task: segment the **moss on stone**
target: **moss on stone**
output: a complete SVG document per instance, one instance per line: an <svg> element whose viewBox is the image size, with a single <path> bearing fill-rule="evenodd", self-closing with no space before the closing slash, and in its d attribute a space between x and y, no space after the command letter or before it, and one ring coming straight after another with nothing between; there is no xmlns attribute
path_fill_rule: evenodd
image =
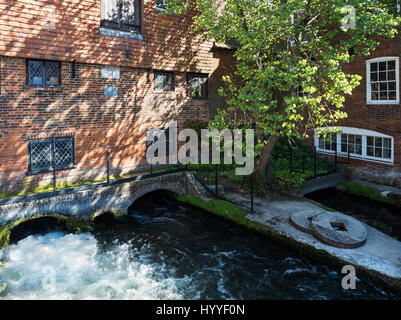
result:
<svg viewBox="0 0 401 320"><path fill-rule="evenodd" d="M386 203L392 205L401 206L399 202L394 199L386 197L382 195L382 191L377 189L373 187L360 184L353 182L347 181L343 181L339 183L344 186L346 187L345 191L351 194L362 196L363 196L369 199Z"/></svg>
<svg viewBox="0 0 401 320"><path fill-rule="evenodd" d="M247 214L245 210L239 208L230 202L222 200L216 201L211 200L207 202L203 201L199 198L192 196L188 197L181 195L177 196L177 200L203 209L211 213L236 221L240 220L246 216Z"/></svg>
<svg viewBox="0 0 401 320"><path fill-rule="evenodd" d="M92 226L90 221L81 220L75 217L69 217L61 215L57 213L50 213L52 214L34 216L32 217L22 218L12 222L5 225L0 225L0 249L3 248L9 244L11 233L14 228L19 225L28 221L41 218L50 217L56 219L59 224L64 224L66 231L73 233L78 233L87 231L91 230Z"/></svg>
<svg viewBox="0 0 401 320"><path fill-rule="evenodd" d="M261 235L271 239L283 245L291 247L298 252L307 256L313 259L317 259L335 267L347 264L350 262L336 256L330 254L324 250L316 248L310 245L294 239L281 232L268 227L260 223L250 220L247 216L247 212L226 201L214 201L212 200L207 202L195 197L177 196L177 200L195 206L222 217ZM401 281L398 279L392 278L370 269L360 267L357 269L374 277L379 280L382 284L399 293L401 293Z"/></svg>
<svg viewBox="0 0 401 320"><path fill-rule="evenodd" d="M116 218L120 218L128 215L128 211L127 211L111 210L114 215Z"/></svg>
<svg viewBox="0 0 401 320"><path fill-rule="evenodd" d="M333 209L322 204L318 204L319 207L326 211L333 212L337 211Z"/></svg>

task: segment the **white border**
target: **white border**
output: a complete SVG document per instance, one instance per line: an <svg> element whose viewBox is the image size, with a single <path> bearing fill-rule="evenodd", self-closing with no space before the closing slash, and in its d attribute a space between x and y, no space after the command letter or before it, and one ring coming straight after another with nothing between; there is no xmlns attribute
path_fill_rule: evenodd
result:
<svg viewBox="0 0 401 320"><path fill-rule="evenodd" d="M366 60L366 103L372 105L396 104L399 104L399 99L400 95L399 88L400 84L399 79L399 57L393 56L389 56L387 57L383 57ZM395 68L396 74L396 100L386 100L372 101L371 98L370 74L370 64L372 63L386 61L393 61L391 60L395 60L396 64Z"/></svg>

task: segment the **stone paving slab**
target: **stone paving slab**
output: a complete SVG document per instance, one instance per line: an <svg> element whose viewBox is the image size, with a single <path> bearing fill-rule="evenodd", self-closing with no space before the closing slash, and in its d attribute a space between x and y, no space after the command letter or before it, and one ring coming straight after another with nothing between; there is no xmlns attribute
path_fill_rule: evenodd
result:
<svg viewBox="0 0 401 320"><path fill-rule="evenodd" d="M383 276L382 279L392 278L399 286L401 283L401 242L363 223L366 229L367 235L367 240L365 244L358 248L351 249L339 248L323 243L311 234L303 232L294 227L289 221L291 214L304 211L321 213L323 209L316 205L306 200L289 200L271 201L267 199L258 198L255 202L255 213L246 216L251 220L260 223L273 230L287 237L305 245L324 252L347 263L357 267L361 267L370 273Z"/></svg>
<svg viewBox="0 0 401 320"><path fill-rule="evenodd" d="M366 242L367 236L367 232L365 226L358 220L352 217L336 212L327 212L315 216L311 219L310 224L313 235L325 242L336 247L345 248L356 248L361 246Z"/></svg>

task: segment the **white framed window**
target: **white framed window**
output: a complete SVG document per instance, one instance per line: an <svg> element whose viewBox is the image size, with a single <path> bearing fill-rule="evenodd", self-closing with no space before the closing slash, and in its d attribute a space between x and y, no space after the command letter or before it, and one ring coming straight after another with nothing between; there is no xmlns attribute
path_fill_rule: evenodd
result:
<svg viewBox="0 0 401 320"><path fill-rule="evenodd" d="M362 135L349 134L345 133L340 133L341 140L340 153L348 154L348 152L352 155L361 157L362 155Z"/></svg>
<svg viewBox="0 0 401 320"><path fill-rule="evenodd" d="M376 159L391 160L392 156L392 139L390 138L379 137L371 136L367 136L366 139L366 156L369 158Z"/></svg>
<svg viewBox="0 0 401 320"><path fill-rule="evenodd" d="M318 136L317 131L315 131L315 145L318 151L316 152L333 154L336 153L341 157L348 157L348 152L351 159L353 158L371 161L389 163L394 163L394 137L370 130L348 127L339 127L341 131L340 133L328 133L325 138L323 135Z"/></svg>
<svg viewBox="0 0 401 320"><path fill-rule="evenodd" d="M337 146L337 134L333 133L329 133L325 136L321 135L318 139L318 149L326 151L335 151Z"/></svg>
<svg viewBox="0 0 401 320"><path fill-rule="evenodd" d="M399 104L399 57L382 57L380 58L371 59L366 61L367 87L367 104Z"/></svg>

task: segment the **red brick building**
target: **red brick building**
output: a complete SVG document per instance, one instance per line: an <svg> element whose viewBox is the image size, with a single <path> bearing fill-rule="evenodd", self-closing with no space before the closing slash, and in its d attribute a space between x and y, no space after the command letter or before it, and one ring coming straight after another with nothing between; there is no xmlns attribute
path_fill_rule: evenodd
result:
<svg viewBox="0 0 401 320"><path fill-rule="evenodd" d="M192 9L183 16L161 15L162 0L0 0L0 190L16 189L40 182L50 183L51 141L55 141L55 156L58 178L73 181L105 176L106 163L106 147L110 146L111 165L115 173L125 173L144 163L146 143L146 130L153 128L166 128L170 122L176 120L181 128L186 120L208 121L209 117L208 78L213 72L214 61L211 43L194 30ZM194 83L200 90L190 90Z"/></svg>
<svg viewBox="0 0 401 320"><path fill-rule="evenodd" d="M352 64L347 66L347 72L362 75L361 84L355 89L352 96L346 96L345 108L348 118L340 121L338 125L342 130L342 134L334 134L326 139L315 136L315 145L319 152L333 154L337 148L338 157L347 157L350 152L350 166L355 169L354 174L358 177L366 178L374 181L401 186L401 116L400 93L400 75L401 35L393 39L381 39L379 47L368 58L362 57L357 57Z"/></svg>

